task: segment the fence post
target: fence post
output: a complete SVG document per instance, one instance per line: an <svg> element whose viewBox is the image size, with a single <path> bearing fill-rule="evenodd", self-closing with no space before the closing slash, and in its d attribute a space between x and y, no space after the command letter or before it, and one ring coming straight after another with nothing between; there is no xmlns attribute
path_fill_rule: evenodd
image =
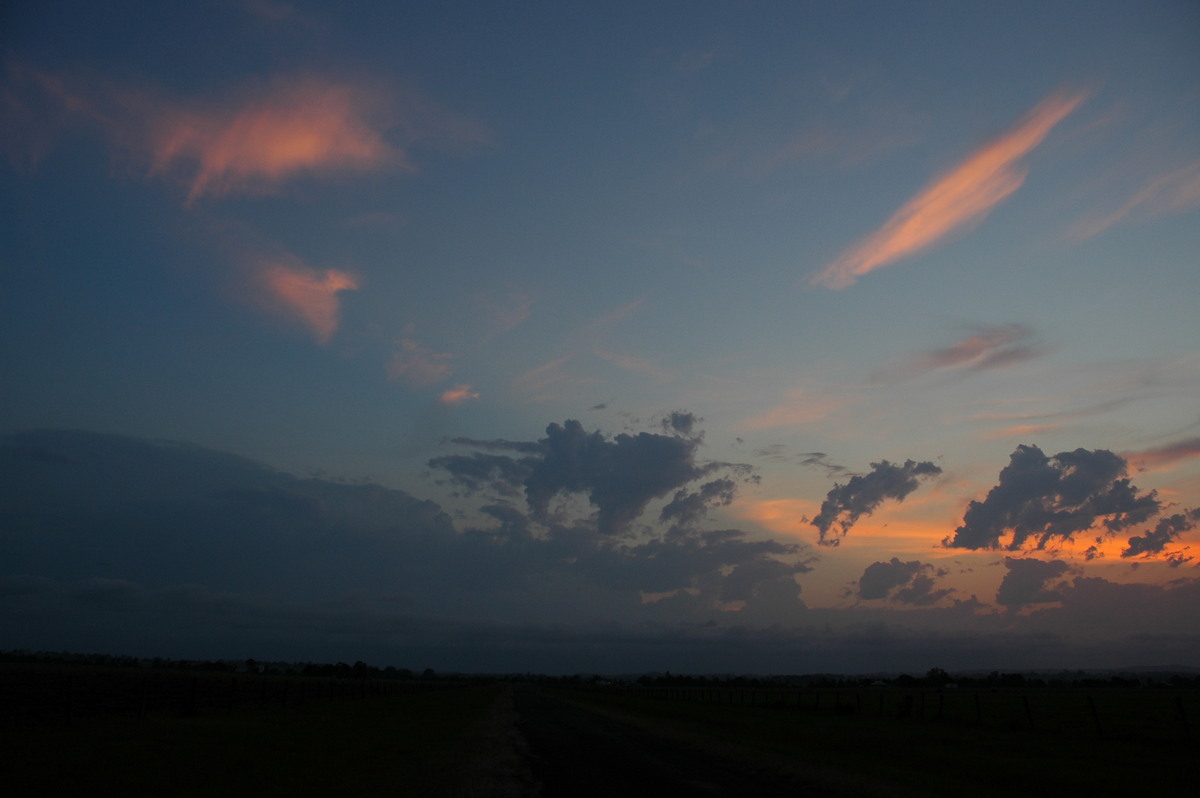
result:
<svg viewBox="0 0 1200 798"><path fill-rule="evenodd" d="M1183 728L1185 741L1190 741L1191 737L1189 724L1182 697L1177 695L1175 701L1178 712Z"/></svg>
<svg viewBox="0 0 1200 798"><path fill-rule="evenodd" d="M1097 737L1102 738L1103 736L1103 732L1098 713L1094 700L1094 698L1091 694L1087 694L1087 702L1094 724L1097 735Z"/></svg>
<svg viewBox="0 0 1200 798"><path fill-rule="evenodd" d="M72 725L73 705L73 676L69 674L66 680L65 707L65 723L68 728Z"/></svg>

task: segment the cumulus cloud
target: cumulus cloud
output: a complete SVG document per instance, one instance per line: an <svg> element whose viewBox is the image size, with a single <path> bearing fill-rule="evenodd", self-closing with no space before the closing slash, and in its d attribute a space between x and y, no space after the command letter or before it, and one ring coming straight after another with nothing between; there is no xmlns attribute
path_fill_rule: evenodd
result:
<svg viewBox="0 0 1200 798"><path fill-rule="evenodd" d="M550 507L555 498L585 497L596 510L596 528L605 535L623 532L641 515L652 500L674 494L660 512L659 521L687 527L703 519L710 508L730 505L737 490L736 478L753 478L750 467L738 464L703 462L697 458L703 437L694 414L678 410L664 416L659 426L669 434L643 432L610 437L599 431L588 432L578 420L549 424L545 437L533 442L456 438L448 442L505 454L446 455L429 460L429 467L448 475L448 483L469 492L489 491L497 495L512 496L522 489L532 517L540 523L555 523ZM693 489L688 484L722 470L726 473Z"/></svg>
<svg viewBox="0 0 1200 798"><path fill-rule="evenodd" d="M932 565L918 561L903 562L894 556L889 562L878 561L868 565L858 583L858 597L865 600L890 598L894 601L917 606L928 606L951 594L954 590L949 588L935 589L936 577L945 575L945 571L937 571Z"/></svg>
<svg viewBox="0 0 1200 798"><path fill-rule="evenodd" d="M994 207L1021 187L1029 171L1018 162L1041 143L1053 128L1083 102L1085 96L1059 93L1047 97L1010 131L972 154L961 164L923 189L906 203L879 229L849 249L813 278L814 283L834 289L843 289L855 283L859 277L928 248L952 233L982 220Z"/></svg>
<svg viewBox="0 0 1200 798"><path fill-rule="evenodd" d="M703 484L697 492L681 489L676 492L672 501L663 507L660 513L660 520L666 522L670 521L689 526L693 525L705 517L710 507L727 506L731 504L736 494L737 486L733 479L723 478Z"/></svg>
<svg viewBox="0 0 1200 798"><path fill-rule="evenodd" d="M1121 558L1129 558L1139 556L1149 556L1160 553L1183 533L1194 529L1200 517L1200 509L1194 509L1166 517L1160 518L1153 530L1146 530L1143 534L1129 537L1127 548L1122 551Z"/></svg>
<svg viewBox="0 0 1200 798"><path fill-rule="evenodd" d="M943 469L928 461L919 463L909 459L902 465L896 465L884 460L877 463L872 463L870 472L864 475L855 475L845 485L837 484L828 493L817 516L811 522L820 532L820 545L836 546L853 525L864 515L871 515L878 506L888 499L901 501L918 488L920 479L940 474ZM836 535L831 538L830 533L836 524Z"/></svg>
<svg viewBox="0 0 1200 798"><path fill-rule="evenodd" d="M974 549L994 549L1002 547L1001 538L1011 532L1006 548L1016 551L1032 539L1040 550L1053 540L1072 540L1074 535L1101 524L1113 533L1158 515L1160 503L1155 492L1141 493L1126 476L1126 463L1121 457L1107 450L1078 449L1048 457L1036 446L1019 445L1011 456L1009 464L1000 472L998 484L990 490L983 502L972 500L955 534L943 540L943 546Z"/></svg>
<svg viewBox="0 0 1200 798"><path fill-rule="evenodd" d="M1045 561L1033 558L1023 558L1005 557L1004 564L1008 571L1002 580L997 592L996 601L999 605L1007 607L1011 610L1016 610L1029 605L1059 602L1062 598L1061 587L1047 587L1047 583L1062 576L1070 571L1070 566L1060 560Z"/></svg>
<svg viewBox="0 0 1200 798"><path fill-rule="evenodd" d="M583 493L598 510L598 529L604 535L622 531L643 511L649 502L711 472L714 466L696 463L697 441L689 438L648 433L620 434L609 440L599 431L588 433L579 421L569 420L562 425L552 424L547 427L543 445L543 456L535 465L525 484L527 500L536 518L546 518L552 498L563 493Z"/></svg>

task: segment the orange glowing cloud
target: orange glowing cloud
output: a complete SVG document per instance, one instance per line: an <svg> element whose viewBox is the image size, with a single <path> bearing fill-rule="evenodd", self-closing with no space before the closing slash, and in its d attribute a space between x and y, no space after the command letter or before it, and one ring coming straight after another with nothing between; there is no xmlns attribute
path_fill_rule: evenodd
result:
<svg viewBox="0 0 1200 798"><path fill-rule="evenodd" d="M82 122L101 128L111 139L121 158L130 160L132 168L149 176L180 180L187 188L187 202L233 194L269 194L294 177L370 171L390 167L411 168L404 149L419 140L442 146L472 145L486 140L479 125L442 107L403 84L385 86L374 80L340 80L314 75L279 76L267 82L239 87L213 99L184 99L165 96L157 90L97 82L93 76L56 76L10 65L5 68L14 87L0 87L0 107L18 115L30 141L15 140L13 134L4 135L0 143L35 166L57 133L71 123Z"/></svg>
<svg viewBox="0 0 1200 798"><path fill-rule="evenodd" d="M267 193L280 182L295 175L336 170L365 170L389 164L404 164L403 156L384 139L380 122L372 120L381 102L366 90L314 78L287 81L283 80L230 104L160 111L150 124L151 175L179 173L189 176L188 201L234 193Z"/></svg>
<svg viewBox="0 0 1200 798"><path fill-rule="evenodd" d="M1084 101L1084 96L1055 94L1045 99L1009 132L974 153L952 171L936 180L903 205L882 227L848 250L813 278L813 282L834 289L843 289L855 283L858 277L928 248L954 231L982 220L991 209L1022 186L1028 171L1017 162L1039 145L1053 128Z"/></svg>
<svg viewBox="0 0 1200 798"><path fill-rule="evenodd" d="M276 262L266 265L261 274L262 282L268 292L274 306L280 311L297 319L306 325L319 343L325 344L330 340L339 326L340 308L339 293L348 290L356 290L359 286L358 278L351 273L335 269L318 271L300 265Z"/></svg>
<svg viewBox="0 0 1200 798"><path fill-rule="evenodd" d="M479 399L480 393L472 391L470 385L460 384L453 388L445 391L440 395L439 399L443 404L450 405L455 405L460 404L468 400Z"/></svg>

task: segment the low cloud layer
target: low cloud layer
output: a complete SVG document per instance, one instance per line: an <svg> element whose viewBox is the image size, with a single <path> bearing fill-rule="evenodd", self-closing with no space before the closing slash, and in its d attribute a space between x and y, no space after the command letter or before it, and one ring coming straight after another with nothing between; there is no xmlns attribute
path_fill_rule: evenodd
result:
<svg viewBox="0 0 1200 798"><path fill-rule="evenodd" d="M889 562L874 562L866 568L858 583L857 597L867 600L888 598L894 602L916 606L929 606L955 592L950 588L936 588L936 579L946 575L945 570L939 570L929 564L918 561L902 561L894 556Z"/></svg>
<svg viewBox="0 0 1200 798"><path fill-rule="evenodd" d="M1070 571L1070 566L1062 560L1045 561L1033 558L1022 558L1006 557L1004 561L1007 572L1002 580L997 592L996 600L999 605L1016 610L1029 605L1049 603L1059 601L1062 597L1058 588L1046 586L1049 581L1062 577Z"/></svg>
<svg viewBox="0 0 1200 798"><path fill-rule="evenodd" d="M837 484L829 492L812 524L819 530L819 544L834 547L861 517L871 515L878 506L889 499L901 501L918 488L921 479L939 475L943 470L933 463L908 460L902 465L895 465L885 460L871 465L872 470L864 475L855 475L845 485Z"/></svg>
<svg viewBox="0 0 1200 798"><path fill-rule="evenodd" d="M456 439L472 452L449 454L432 471L453 476L446 485L480 500L476 518L454 518L435 502L382 486L301 479L230 454L188 445L78 432L38 432L0 437L0 632L10 646L174 657L342 660L465 671L632 672L639 670L796 672L947 668L1090 667L1189 661L1200 648L1190 617L1200 580L1180 578L1167 585L1121 584L1076 575L1063 563L1011 557L996 602L1011 613L952 596L946 573L927 563L893 558L868 565L857 585L862 604L840 609L810 607L801 597L802 582L821 565L804 545L706 523L740 485L738 470L699 460L696 427L678 416L650 443L599 434L565 422L538 441ZM651 514L640 491L610 466L629 464L637 475L662 467L662 511ZM588 499L540 514L526 499L527 482L562 499ZM639 523L617 534L617 523L640 507ZM566 467L571 479L546 477L549 464ZM614 534L600 532L600 510L614 523Z"/></svg>
<svg viewBox="0 0 1200 798"><path fill-rule="evenodd" d="M1159 513L1161 505L1154 490L1143 494L1126 476L1127 467L1124 459L1108 450L1079 449L1047 456L1036 446L1020 445L1012 454L1008 465L1000 472L998 485L992 488L983 501L971 500L960 527L942 542L944 546L957 548L1017 550L1032 542L1040 550L1055 541L1070 541L1079 533L1097 526L1116 532L1146 521Z"/></svg>

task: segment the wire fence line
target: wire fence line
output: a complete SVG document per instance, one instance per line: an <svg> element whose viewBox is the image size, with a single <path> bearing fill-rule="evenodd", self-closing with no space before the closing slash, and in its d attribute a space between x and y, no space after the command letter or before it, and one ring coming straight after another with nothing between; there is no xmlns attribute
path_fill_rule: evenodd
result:
<svg viewBox="0 0 1200 798"><path fill-rule="evenodd" d="M724 686L610 686L594 688L597 692L667 701L682 701L723 707L755 707L805 714L914 723L945 723L1116 739L1131 738L1192 743L1197 736L1192 721L1200 712L1200 692L1193 689L1142 689L1112 690L987 688L960 689L849 688L729 687Z"/></svg>

